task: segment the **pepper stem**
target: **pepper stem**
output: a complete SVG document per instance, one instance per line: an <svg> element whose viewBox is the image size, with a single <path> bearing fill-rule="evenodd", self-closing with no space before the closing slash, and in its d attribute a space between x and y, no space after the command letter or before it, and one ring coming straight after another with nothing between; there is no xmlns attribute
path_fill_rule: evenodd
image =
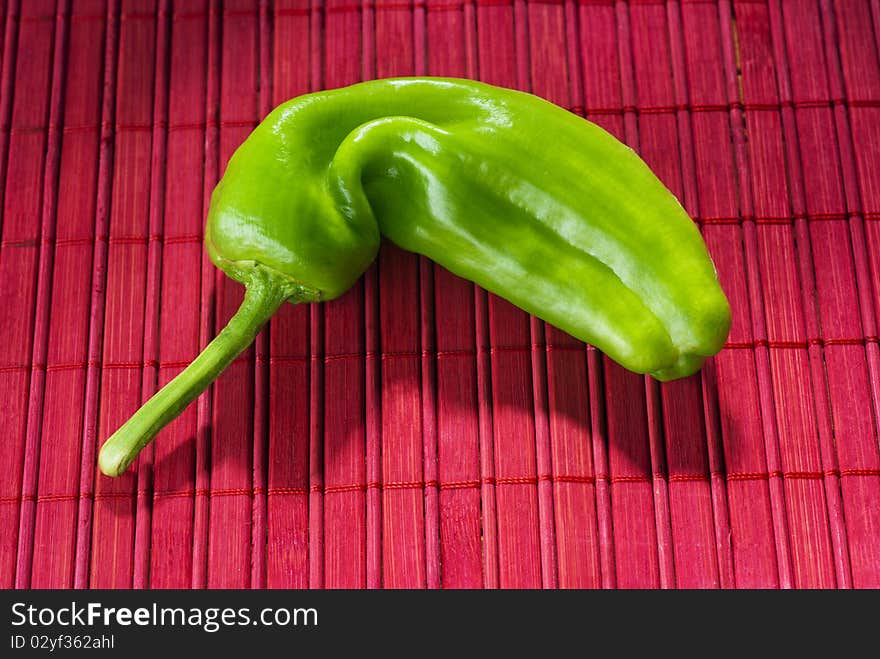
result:
<svg viewBox="0 0 880 659"><path fill-rule="evenodd" d="M178 416L186 406L198 397L241 352L251 344L262 327L295 290L290 283L256 266L253 270L253 275L247 283L244 299L239 309L224 328L187 367L152 397L105 442L99 454L99 469L108 476L118 476L133 462L140 452L162 428Z"/></svg>

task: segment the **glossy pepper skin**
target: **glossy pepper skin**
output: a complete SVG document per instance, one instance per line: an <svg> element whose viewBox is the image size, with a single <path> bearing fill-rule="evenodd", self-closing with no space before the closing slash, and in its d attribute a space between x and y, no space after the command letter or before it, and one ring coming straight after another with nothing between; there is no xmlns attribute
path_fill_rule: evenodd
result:
<svg viewBox="0 0 880 659"><path fill-rule="evenodd" d="M214 264L248 289L241 310L191 366L139 410L107 443L99 456L102 472L120 474L154 434L192 401L251 340L282 303L328 300L345 293L375 258L383 235L404 249L417 252L601 350L628 369L666 380L690 375L722 347L730 327L730 309L700 233L676 199L633 151L593 124L532 95L461 79L402 78L379 80L298 97L275 108L234 153L211 199L204 243Z"/></svg>

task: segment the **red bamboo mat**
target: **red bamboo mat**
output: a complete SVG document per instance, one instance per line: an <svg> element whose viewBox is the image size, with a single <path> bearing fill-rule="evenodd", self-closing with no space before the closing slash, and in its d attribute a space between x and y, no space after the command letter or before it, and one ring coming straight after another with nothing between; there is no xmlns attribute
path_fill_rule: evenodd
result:
<svg viewBox="0 0 880 659"><path fill-rule="evenodd" d="M880 284L880 0L294 0L274 3L254 0L8 0L0 3L0 174L2 201L0 256L0 421L0 587L15 587L329 587L880 587L880 349L877 331ZM663 385L623 370L593 350L425 260L386 244L374 268L343 298L324 305L285 307L251 348L143 454L135 470L114 481L96 473L96 447L146 399L188 362L237 308L243 290L214 270L201 249L203 221L210 193L230 154L272 106L295 95L370 78L417 74L471 77L533 92L601 124L637 149L698 220L733 306L734 322L727 347L695 377Z"/></svg>

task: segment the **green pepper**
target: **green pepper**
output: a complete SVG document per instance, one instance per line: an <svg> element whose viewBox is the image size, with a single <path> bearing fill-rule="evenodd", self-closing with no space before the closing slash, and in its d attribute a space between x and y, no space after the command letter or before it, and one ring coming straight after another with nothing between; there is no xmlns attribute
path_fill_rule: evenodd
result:
<svg viewBox="0 0 880 659"><path fill-rule="evenodd" d="M598 126L533 95L466 80L431 78L403 78L378 80L295 98L274 109L235 152L212 196L204 241L212 262L247 288L242 307L203 352L127 421L103 446L98 464L106 475L120 475L155 434L197 397L252 340L281 304L330 300L344 293L375 259L383 235L402 248L424 254L452 272L470 280L599 349L626 368L664 381L690 375L722 347L730 327L730 309L700 233L679 203L635 153Z"/></svg>

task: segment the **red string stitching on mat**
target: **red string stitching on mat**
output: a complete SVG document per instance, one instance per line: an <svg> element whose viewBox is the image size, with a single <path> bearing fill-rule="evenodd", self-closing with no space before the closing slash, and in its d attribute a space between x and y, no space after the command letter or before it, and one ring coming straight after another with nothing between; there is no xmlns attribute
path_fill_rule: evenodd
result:
<svg viewBox="0 0 880 659"><path fill-rule="evenodd" d="M672 474L665 478L669 483L678 482L698 482L700 481L705 482L709 480L706 475L700 474ZM659 478L664 478L661 474ZM656 474L655 479L659 477Z"/></svg>
<svg viewBox="0 0 880 659"><path fill-rule="evenodd" d="M466 3L462 1L456 2L435 2L423 0L384 2L368 1L322 8L325 14L349 12L359 12L364 9L377 11L392 10L426 9L432 11L462 10ZM156 12L126 12L120 14L120 21L142 21L168 18L169 12L161 10ZM198 11L171 12L172 21L204 20L214 12ZM56 20L56 14L21 15L13 13L9 18L20 23L30 23ZM307 16L317 10L299 7L286 7L273 10L275 17L296 16ZM104 21L107 17L101 13L75 13L69 16L70 22ZM257 17L257 9L242 9L221 11L224 18ZM512 6L515 0L476 0L476 6ZM613 6L616 0L578 0L579 5ZM629 0L630 5L664 5L667 0ZM563 5L566 0L527 0L527 4L538 4ZM681 4L697 5L702 4L717 4L717 0L680 0Z"/></svg>
<svg viewBox="0 0 880 659"><path fill-rule="evenodd" d="M286 7L282 8L277 8L273 11L276 18L288 16L307 16L311 13L311 9L307 7ZM333 13L334 7L324 7L324 12L328 14ZM356 5L349 5L345 7L352 10L356 9Z"/></svg>
<svg viewBox="0 0 880 659"><path fill-rule="evenodd" d="M725 103L697 104L675 104L644 106L633 105L594 107L586 107L578 105L568 107L569 111L582 115L620 115L632 113L637 114L674 114L679 112L704 113L740 111L741 112L774 112L778 113L789 108L797 110L808 109L832 109L839 106L854 108L880 108L880 99L820 99L814 100L785 101L778 103L743 103L735 101Z"/></svg>
<svg viewBox="0 0 880 659"><path fill-rule="evenodd" d="M189 365L196 355L189 359L179 360L163 360L159 361L152 359L143 362L139 361L104 362L93 360L82 362L60 363L47 365L43 364L16 364L0 365L0 372L19 371L32 369L36 370L57 371L84 369L90 366L102 368L106 370L128 370L146 368L181 368ZM254 356L247 354L242 354L231 363L254 363Z"/></svg>
<svg viewBox="0 0 880 659"><path fill-rule="evenodd" d="M121 236L110 236L108 242L111 245L133 245L144 246L151 242L158 242L161 240L161 236L148 236L126 235Z"/></svg>
<svg viewBox="0 0 880 659"><path fill-rule="evenodd" d="M93 361L56 363L47 365L23 363L0 364L0 373L34 370L59 371L84 369L90 366L110 370L128 370L146 368L172 369L186 367L192 360L160 360L107 362ZM364 353L343 353L323 356L309 355L272 356L268 360L270 364L305 363L311 360L327 363L340 360L375 358L387 359L404 358L418 358L472 357L487 351L482 350L428 351L402 351L383 353L368 351ZM787 350L794 349L804 350L811 346L827 347L834 346L863 346L867 344L880 342L880 337L874 336L848 338L811 338L804 341L793 341L760 339L749 341L728 342L723 347L730 350L764 348ZM581 352L586 348L581 345L545 345L533 344L520 346L499 346L489 348L488 353L509 352L525 353L534 350L545 350L549 352ZM265 358L257 360L253 355L245 353L235 359L233 363L252 363L256 360L262 362Z"/></svg>
<svg viewBox="0 0 880 659"><path fill-rule="evenodd" d="M9 240L0 242L0 247L5 248L18 248L25 247L32 248L36 247L40 245L40 241L37 239L23 239L19 240Z"/></svg>
<svg viewBox="0 0 880 659"><path fill-rule="evenodd" d="M146 245L156 242L161 242L165 245L184 244L201 244L202 236L195 234L190 235L172 236L153 235L149 236L104 236L56 239L54 243L56 247L79 246L90 246L97 242L107 242L112 245ZM696 222L705 225L738 225L744 222L752 221L760 225L790 225L800 217L796 216L784 217L709 217L705 218L695 217ZM40 240L35 239L8 240L0 241L0 248L36 248L53 242L47 239ZM826 213L803 218L812 222L827 221L845 221L853 218L842 213ZM473 355L474 351L436 351L437 356L450 356ZM545 346L534 346L540 348L545 347L549 350L581 350L580 346L555 346L549 344ZM880 221L880 212L869 212L862 216L865 221ZM357 352L326 356L327 360L340 359L358 356ZM495 351L520 350L521 346L496 346L491 349ZM410 352L386 353L387 354L405 356L414 356L421 353Z"/></svg>
<svg viewBox="0 0 880 659"><path fill-rule="evenodd" d="M817 472L786 472L780 476L782 476L787 480L822 480L826 475L825 473Z"/></svg>
<svg viewBox="0 0 880 659"><path fill-rule="evenodd" d="M878 337L874 336L867 336L862 339L836 339L830 338L823 341L825 346L844 345L863 345L869 343L878 343Z"/></svg>
<svg viewBox="0 0 880 659"><path fill-rule="evenodd" d="M156 19L158 17L163 17L167 16L167 12L163 11L149 12L136 12L122 12L120 15L120 20L124 22L127 21L152 20Z"/></svg>
<svg viewBox="0 0 880 659"><path fill-rule="evenodd" d="M92 246L96 239L92 236L87 237L73 238L57 238L55 241L55 247L78 246Z"/></svg>
<svg viewBox="0 0 880 659"><path fill-rule="evenodd" d="M811 338L804 341L772 341L765 339L758 339L751 341L727 342L724 346L725 349L753 349L760 347L774 349L806 349L810 346L863 346L869 343L878 343L878 336L866 336L858 338Z"/></svg>
<svg viewBox="0 0 880 659"><path fill-rule="evenodd" d="M777 478L783 476L782 472L776 471L771 472L747 472L727 474L718 474L718 476L724 478L729 481L744 481L767 480L771 478Z"/></svg>
<svg viewBox="0 0 880 659"><path fill-rule="evenodd" d="M872 212L847 214L842 212L813 213L809 214L794 214L786 216L727 216L693 217L697 223L708 226L721 225L739 225L745 222L753 222L759 225L780 225L791 226L795 221L803 219L809 222L844 221L861 218L867 221L880 221L880 211ZM158 242L168 245L185 243L190 244L198 244L202 242L202 236L198 234L171 236L154 234L149 236L137 235L82 237L74 238L59 238L54 241L55 246L88 245L98 242L107 242L112 245L124 245L128 244L143 245ZM44 245L51 245L53 241L48 239L26 238L28 239L8 240L0 241L0 248L35 248ZM495 347L500 351L505 347ZM561 346L556 349L566 349Z"/></svg>
<svg viewBox="0 0 880 659"><path fill-rule="evenodd" d="M24 15L14 14L9 17L21 23L31 23L51 21L55 19L55 14L35 15Z"/></svg>
<svg viewBox="0 0 880 659"><path fill-rule="evenodd" d="M109 493L91 494L87 493L77 494L46 494L0 497L0 504L23 501L50 502L55 502L72 501L82 499L105 500L128 500L148 493L143 492L138 492L136 493Z"/></svg>
<svg viewBox="0 0 880 659"><path fill-rule="evenodd" d="M192 235L166 236L163 241L165 245L179 244L183 243L187 244L192 243L201 243L202 237L199 235L194 234Z"/></svg>
<svg viewBox="0 0 880 659"><path fill-rule="evenodd" d="M326 486L323 489L317 486L312 488L312 490L317 493L331 494L345 492L359 491L363 492L367 489L366 485L354 484L349 485Z"/></svg>
<svg viewBox="0 0 880 659"><path fill-rule="evenodd" d="M552 482L563 483L586 484L594 484L596 481L596 477L592 476L560 475L552 477Z"/></svg>
<svg viewBox="0 0 880 659"><path fill-rule="evenodd" d="M128 132L152 132L155 127L161 127L161 122L156 122L155 126L153 123L145 124L115 124L115 132L119 133Z"/></svg>
<svg viewBox="0 0 880 659"><path fill-rule="evenodd" d="M30 134L61 129L64 134L98 132L105 129L118 133L139 132L151 132L155 129L166 129L170 132L184 130L203 130L207 128L254 128L258 122L250 119L236 120L229 119L224 121L211 120L196 122L178 122L169 124L163 121L158 121L150 123L119 123L115 124L105 123L75 124L60 125L53 123L34 125L11 126L6 125L0 126L0 130L12 134Z"/></svg>
<svg viewBox="0 0 880 659"><path fill-rule="evenodd" d="M164 237L158 234L147 236L132 235L116 236L104 236L72 238L62 238L54 241L55 246L88 245L98 242L106 242L112 245L124 245L128 244L147 245L151 243L162 242L166 245L181 243L201 243L202 237L196 234ZM46 239L41 240L35 239L25 239L23 240L9 240L0 242L0 247L4 248L13 247L37 247L43 245L51 245L53 241Z"/></svg>
<svg viewBox="0 0 880 659"><path fill-rule="evenodd" d="M98 21L102 22L106 20L106 16L103 14L79 14L73 13L69 19L71 23L88 22L94 22Z"/></svg>
<svg viewBox="0 0 880 659"><path fill-rule="evenodd" d="M139 369L143 367L143 362L137 361L133 361L131 362L119 362L105 363L101 365L104 370L116 370Z"/></svg>
<svg viewBox="0 0 880 659"><path fill-rule="evenodd" d="M268 490L268 494L273 495L309 495L309 488L283 487L270 487Z"/></svg>
<svg viewBox="0 0 880 659"><path fill-rule="evenodd" d="M395 490L410 489L437 488L438 484L437 481L425 481L423 482L387 482L383 483L377 482L372 482L368 484L368 488L373 489Z"/></svg>
<svg viewBox="0 0 880 659"><path fill-rule="evenodd" d="M485 479L483 483L497 485L536 485L539 479L536 477L517 477L514 476L510 477L496 477L492 479ZM549 480L550 476L542 478L542 480Z"/></svg>
<svg viewBox="0 0 880 659"><path fill-rule="evenodd" d="M441 483L439 486L441 490L473 489L479 488L481 484L479 480L470 480L468 481L453 481Z"/></svg>
<svg viewBox="0 0 880 659"><path fill-rule="evenodd" d="M785 216L751 216L747 215L722 217L693 217L697 222L706 225L736 225L746 222L753 222L759 225L791 225L798 220L804 220L811 223L833 221L846 221L859 218L859 213L848 214L843 212L826 212L824 213L812 213L800 214L796 213ZM880 218L880 213L864 213L861 217L872 222Z"/></svg>
<svg viewBox="0 0 880 659"><path fill-rule="evenodd" d="M157 491L153 493L153 499L178 498L188 498L194 496L195 491L186 490L182 491Z"/></svg>
<svg viewBox="0 0 880 659"><path fill-rule="evenodd" d="M158 366L159 369L179 369L188 366L195 357L195 354L191 360L160 361L157 365L153 359L151 366Z"/></svg>
<svg viewBox="0 0 880 659"><path fill-rule="evenodd" d="M260 491L259 489L245 488L229 488L227 489L220 489L207 491L206 494L212 497L242 496L253 496L254 493Z"/></svg>
<svg viewBox="0 0 880 659"><path fill-rule="evenodd" d="M475 356L476 352L475 350L467 349L460 349L458 350L440 350L436 351L436 355L438 358L453 357L471 357Z"/></svg>
<svg viewBox="0 0 880 659"><path fill-rule="evenodd" d="M0 365L0 373L11 372L27 371L31 366L28 364L16 363L18 364L14 364Z"/></svg>
<svg viewBox="0 0 880 659"><path fill-rule="evenodd" d="M707 104L678 104L647 106L628 105L622 106L599 107L569 106L567 110L580 116L619 115L627 114L648 115L675 114L680 112L703 113L739 111L752 112L780 112L783 108L804 109L832 109L839 106L853 108L880 108L880 99L820 99L816 100L785 101L778 103L742 103L738 102ZM254 128L258 123L254 120L219 120L210 119L199 122L166 122L111 124L94 123L61 125L51 123L32 125L1 125L0 130L13 134L31 134L60 129L66 134L84 132L97 132L105 128L118 133L133 132L150 132L158 128L171 132L183 130L203 130L207 128ZM513 0L501 0L496 4L512 4ZM546 0L539 4L556 4L556 0ZM344 11L344 7L331 9L330 13ZM449 8L453 5L442 5Z"/></svg>
<svg viewBox="0 0 880 659"><path fill-rule="evenodd" d="M463 2L429 2L426 6L427 11L437 12L456 11L460 11L464 9L465 3Z"/></svg>
<svg viewBox="0 0 880 659"><path fill-rule="evenodd" d="M730 481L765 481L775 477L787 480L821 480L828 477L880 477L880 469L842 469L822 471L759 472L679 474L625 475L615 476L542 475L535 477L500 477L477 480L441 482L435 481L402 481L398 482L336 485L322 487L269 487L267 493L271 496L306 496L311 492L330 494L348 492L364 492L369 489L392 490L436 488L443 490L477 489L484 485L536 485L538 481L561 483L593 484L598 480L616 484L633 483L650 483L656 480L665 480L669 482L706 482L711 478L720 478ZM69 494L9 495L0 497L0 504L16 504L23 500L42 502L58 502L82 499L107 500L126 500L138 497L151 497L155 499L171 498L243 496L251 497L262 492L263 488L231 488L212 490L208 489L157 491L139 490L135 492L120 492Z"/></svg>
<svg viewBox="0 0 880 659"><path fill-rule="evenodd" d="M270 356L268 362L271 364L304 363L309 361L314 358L314 355L278 355L274 356ZM325 361L329 361L333 359L342 359L346 357L343 354L338 356L332 356L325 358ZM258 361L262 362L263 358Z"/></svg>
<svg viewBox="0 0 880 659"><path fill-rule="evenodd" d="M654 479L651 477L639 475L630 475L612 476L602 475L596 477L612 484L625 483L649 483Z"/></svg>
<svg viewBox="0 0 880 659"><path fill-rule="evenodd" d="M68 363L50 364L45 367L46 372L64 371L73 370L85 370L88 366L96 367L100 367L100 362L91 361L84 363Z"/></svg>

